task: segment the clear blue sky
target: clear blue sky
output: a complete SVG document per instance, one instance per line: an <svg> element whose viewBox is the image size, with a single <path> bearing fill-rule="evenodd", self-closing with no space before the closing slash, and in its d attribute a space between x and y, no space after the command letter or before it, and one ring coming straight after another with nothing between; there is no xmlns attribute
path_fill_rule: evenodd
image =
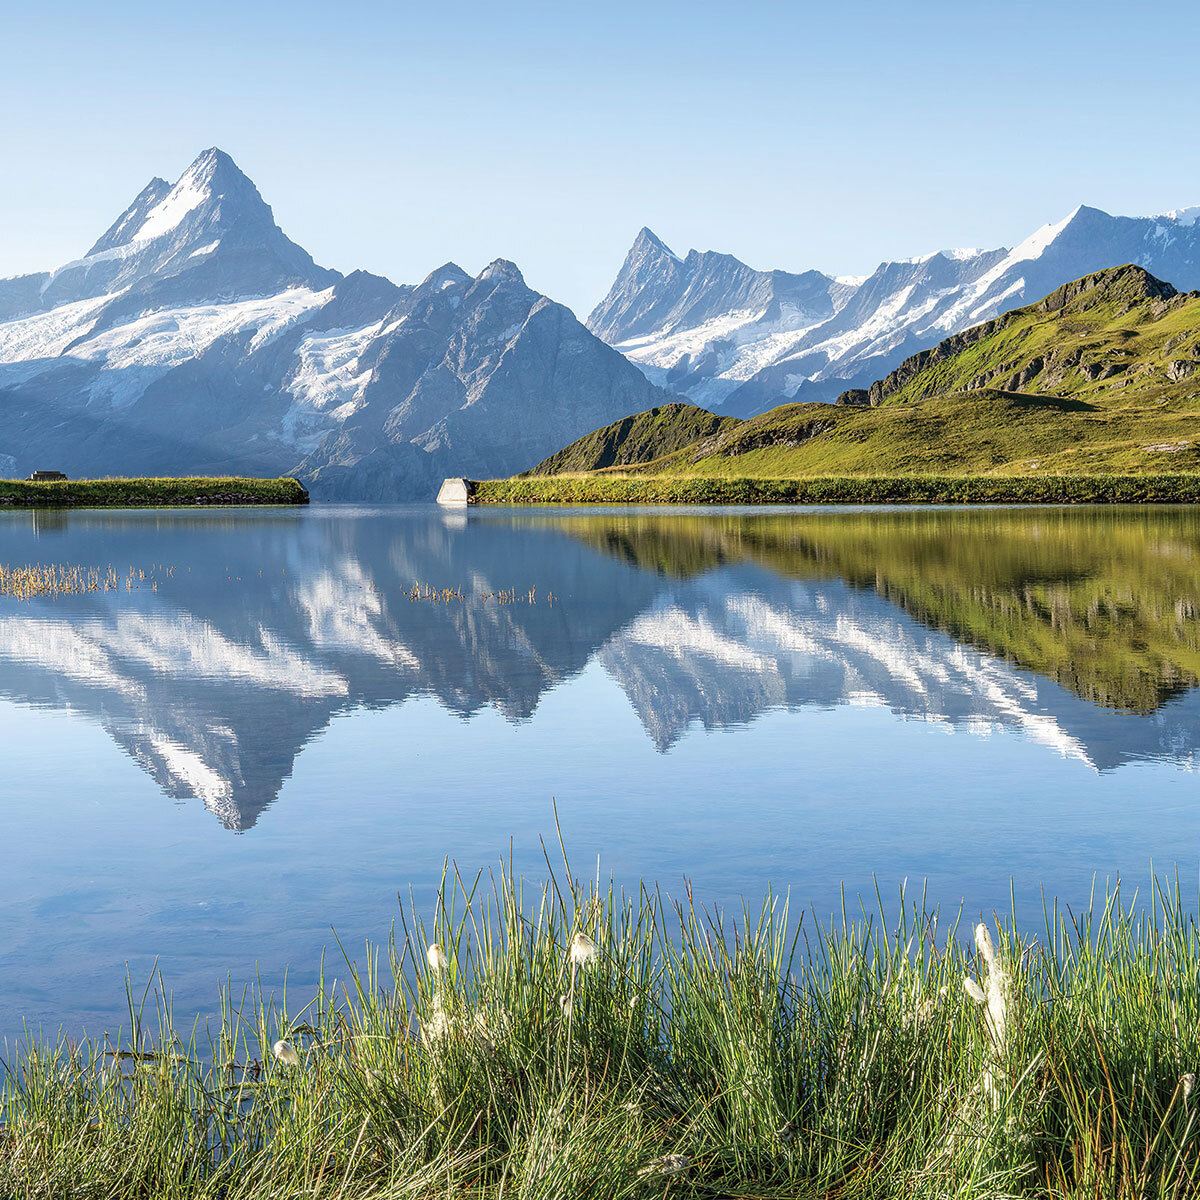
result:
<svg viewBox="0 0 1200 1200"><path fill-rule="evenodd" d="M530 283L584 313L602 296L638 228L647 223L680 253L692 246L730 251L755 266L860 273L881 261L952 245L1009 245L1081 202L1136 216L1200 203L1200 158L1194 140L1200 101L1200 5L1194 3L863 3L524 3L255 3L70 3L9 0L0 45L0 276L45 268L81 254L152 175L175 178L200 149L219 144L255 180L285 231L327 266L376 270L398 281L416 281L449 258L473 272L498 255L516 260Z"/></svg>

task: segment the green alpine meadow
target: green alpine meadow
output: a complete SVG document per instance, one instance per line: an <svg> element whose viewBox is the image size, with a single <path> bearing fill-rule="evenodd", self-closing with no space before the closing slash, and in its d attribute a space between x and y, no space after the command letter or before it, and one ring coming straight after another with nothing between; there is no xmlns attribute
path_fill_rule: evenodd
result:
<svg viewBox="0 0 1200 1200"><path fill-rule="evenodd" d="M1200 294L1179 291L1130 264L1090 274L1031 304L957 334L907 360L869 388L843 392L837 404L786 404L749 419L715 416L685 405L663 406L596 431L513 479L480 482L474 499L482 503L927 503L1195 502L1200 459Z"/></svg>

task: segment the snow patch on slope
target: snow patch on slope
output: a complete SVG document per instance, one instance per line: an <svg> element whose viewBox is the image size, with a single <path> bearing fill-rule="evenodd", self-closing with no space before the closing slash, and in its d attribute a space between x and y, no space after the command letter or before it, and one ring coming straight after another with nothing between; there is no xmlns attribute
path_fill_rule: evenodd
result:
<svg viewBox="0 0 1200 1200"><path fill-rule="evenodd" d="M360 369L360 356L383 331L384 322L380 320L357 329L340 329L307 335L301 339L295 351L297 363L286 389L294 400L282 419L284 437L308 451L312 450L330 421L341 422L361 407L365 391L373 375L371 369Z"/></svg>
<svg viewBox="0 0 1200 1200"><path fill-rule="evenodd" d="M97 313L121 293L116 293L62 305L52 310L0 324L0 365L17 362L52 359L62 354L70 344L92 327Z"/></svg>
<svg viewBox="0 0 1200 1200"><path fill-rule="evenodd" d="M1182 226L1194 226L1200 217L1200 205L1169 211L1160 215L1177 223Z"/></svg>
<svg viewBox="0 0 1200 1200"><path fill-rule="evenodd" d="M177 228L188 214L201 206L211 195L208 185L192 175L181 179L164 199L150 210L142 224L131 240L136 241L149 241L168 233Z"/></svg>
<svg viewBox="0 0 1200 1200"><path fill-rule="evenodd" d="M92 397L107 396L117 408L129 403L141 395L149 384L179 365L204 353L220 339L242 337L247 352L253 352L327 304L334 291L314 292L307 288L292 288L276 295L223 304L205 305L160 310L98 334L73 347L70 356L97 364L103 374L92 384Z"/></svg>

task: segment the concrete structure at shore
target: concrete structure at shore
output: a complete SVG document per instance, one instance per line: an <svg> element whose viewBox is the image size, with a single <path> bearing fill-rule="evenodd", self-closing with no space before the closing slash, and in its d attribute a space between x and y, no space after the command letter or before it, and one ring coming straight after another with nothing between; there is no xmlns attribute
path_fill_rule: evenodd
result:
<svg viewBox="0 0 1200 1200"><path fill-rule="evenodd" d="M444 478L437 497L437 503L443 505L467 505L473 503L476 489L476 481L458 477Z"/></svg>

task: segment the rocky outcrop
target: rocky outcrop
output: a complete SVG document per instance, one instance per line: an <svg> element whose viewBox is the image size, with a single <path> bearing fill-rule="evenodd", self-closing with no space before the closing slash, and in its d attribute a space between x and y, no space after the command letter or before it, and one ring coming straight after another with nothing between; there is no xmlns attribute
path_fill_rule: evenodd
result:
<svg viewBox="0 0 1200 1200"><path fill-rule="evenodd" d="M1050 313L1065 310L1086 311L1097 304L1123 302L1131 304L1146 300L1167 300L1179 294L1174 286L1152 275L1142 267L1135 264L1126 264L1090 274L1069 282L1056 289L1031 307L1035 312Z"/></svg>
<svg viewBox="0 0 1200 1200"><path fill-rule="evenodd" d="M871 405L871 395L867 389L849 389L839 394L836 400L836 405L856 407L866 407Z"/></svg>

